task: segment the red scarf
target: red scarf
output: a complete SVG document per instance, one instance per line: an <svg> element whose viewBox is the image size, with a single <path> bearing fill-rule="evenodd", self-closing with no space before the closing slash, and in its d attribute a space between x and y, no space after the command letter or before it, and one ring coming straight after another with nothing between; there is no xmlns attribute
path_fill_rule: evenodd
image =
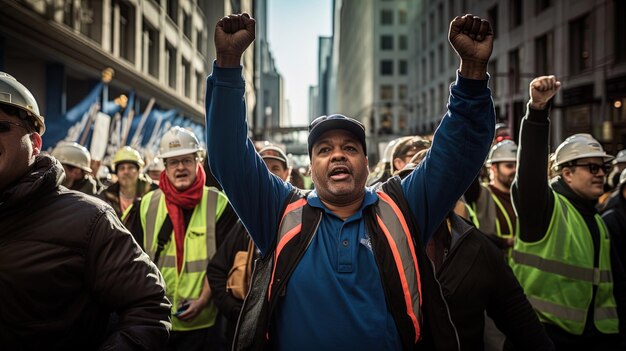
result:
<svg viewBox="0 0 626 351"><path fill-rule="evenodd" d="M167 211L173 224L176 246L176 254L178 274L182 267L184 252L184 239L186 230L183 213L183 209L193 209L202 200L203 192L203 188L206 179L206 175L202 166L198 163L197 170L197 175L193 184L187 189L181 192L176 189L170 182L165 171L161 173L160 178L159 187L164 193Z"/></svg>

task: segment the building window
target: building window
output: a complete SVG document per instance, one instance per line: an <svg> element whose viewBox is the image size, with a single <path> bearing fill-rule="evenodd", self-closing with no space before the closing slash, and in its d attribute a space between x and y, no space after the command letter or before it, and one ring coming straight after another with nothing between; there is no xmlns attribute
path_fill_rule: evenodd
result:
<svg viewBox="0 0 626 351"><path fill-rule="evenodd" d="M394 98L394 87L391 85L381 85L380 88L380 100L386 101L393 100Z"/></svg>
<svg viewBox="0 0 626 351"><path fill-rule="evenodd" d="M552 31L544 35L539 37L535 39L535 75L548 75L554 73L552 64L554 60L553 55L553 38Z"/></svg>
<svg viewBox="0 0 626 351"><path fill-rule="evenodd" d="M380 21L381 25L393 25L393 11L391 10L382 10L380 14Z"/></svg>
<svg viewBox="0 0 626 351"><path fill-rule="evenodd" d="M400 9L398 13L398 18L399 24L404 25L407 23L407 14L406 10L402 9Z"/></svg>
<svg viewBox="0 0 626 351"><path fill-rule="evenodd" d="M203 105L205 96L204 95L205 92L204 87L205 82L203 74L200 72L196 72L196 100L199 105Z"/></svg>
<svg viewBox="0 0 626 351"><path fill-rule="evenodd" d="M444 61L445 63L444 54L444 48L443 44L439 44L438 47L438 53L437 51L439 66L438 72L441 73L444 71L444 65L445 67Z"/></svg>
<svg viewBox="0 0 626 351"><path fill-rule="evenodd" d="M171 18L174 23L178 24L178 0L166 0L167 8L166 7L167 13L167 15Z"/></svg>
<svg viewBox="0 0 626 351"><path fill-rule="evenodd" d="M440 34L445 32L447 22L444 18L445 15L443 3L439 3L437 7L437 14L439 30Z"/></svg>
<svg viewBox="0 0 626 351"><path fill-rule="evenodd" d="M393 50L393 36L391 35L381 35L380 40L380 49L383 50Z"/></svg>
<svg viewBox="0 0 626 351"><path fill-rule="evenodd" d="M515 49L510 51L508 55L509 63L509 91L513 94L517 93L521 90L519 89L520 83L520 54L519 49Z"/></svg>
<svg viewBox="0 0 626 351"><path fill-rule="evenodd" d="M102 5L100 1L85 0L81 0L81 11L80 32L91 39L100 44L102 40L102 11L94 11L94 8L98 8L101 9Z"/></svg>
<svg viewBox="0 0 626 351"><path fill-rule="evenodd" d="M119 53L121 57L131 62L134 62L135 46L135 11L133 7L120 1L119 6L120 10L119 27Z"/></svg>
<svg viewBox="0 0 626 351"><path fill-rule="evenodd" d="M432 12L430 14L430 20L428 21L429 25L429 38L431 42L434 40L435 36L435 14L436 13Z"/></svg>
<svg viewBox="0 0 626 351"><path fill-rule="evenodd" d="M109 26L110 30L110 42L111 52L115 55L123 58L133 63L135 58L134 56L135 42L134 36L135 30L134 24L135 22L134 8L125 2L120 0L114 0L111 4L110 12L111 16L111 21L113 25Z"/></svg>
<svg viewBox="0 0 626 351"><path fill-rule="evenodd" d="M523 4L522 0L510 0L510 7L509 11L510 15L509 17L510 21L510 28L512 29L516 28L522 24L523 18Z"/></svg>
<svg viewBox="0 0 626 351"><path fill-rule="evenodd" d="M380 74L383 75L393 75L393 61L391 60L382 60L380 63Z"/></svg>
<svg viewBox="0 0 626 351"><path fill-rule="evenodd" d="M626 61L626 45L624 45L624 38L626 38L626 22L623 18L623 14L626 13L626 2L622 0L615 0L614 2L615 10L614 8L615 20L614 19L615 27L615 56L617 62L622 62Z"/></svg>
<svg viewBox="0 0 626 351"><path fill-rule="evenodd" d="M422 84L426 84L427 78L427 73L426 75L427 66L426 59L424 56L421 60L421 68L422 76L421 74L422 79L421 80Z"/></svg>
<svg viewBox="0 0 626 351"><path fill-rule="evenodd" d="M487 11L487 18L491 25L492 30L494 34L494 39L497 37L498 33L498 6L497 4L493 6Z"/></svg>
<svg viewBox="0 0 626 351"><path fill-rule="evenodd" d="M399 75L406 76L408 73L408 64L407 60L399 60L398 63L399 69L398 67L399 73Z"/></svg>
<svg viewBox="0 0 626 351"><path fill-rule="evenodd" d="M427 30L426 23L424 22L422 22L421 27L421 48L424 49L426 48L427 42Z"/></svg>
<svg viewBox="0 0 626 351"><path fill-rule="evenodd" d="M400 50L404 51L408 49L408 43L407 36L405 35L399 35L398 39L398 43L399 49Z"/></svg>
<svg viewBox="0 0 626 351"><path fill-rule="evenodd" d="M204 52L206 51L206 43L205 45L206 40L204 40L203 34L203 30L196 30L196 50L200 52L204 57L208 56L208 53Z"/></svg>
<svg viewBox="0 0 626 351"><path fill-rule="evenodd" d="M176 49L170 45L166 44L165 60L165 64L167 71L166 77L167 79L167 85L172 88L176 90L176 81L177 75L176 68L177 70L176 57Z"/></svg>
<svg viewBox="0 0 626 351"><path fill-rule="evenodd" d="M429 54L429 63L430 79L434 79L435 77L435 60L434 53L432 50Z"/></svg>
<svg viewBox="0 0 626 351"><path fill-rule="evenodd" d="M406 100L408 96L408 90L407 86L402 84L398 86L398 99L402 101L402 100Z"/></svg>
<svg viewBox="0 0 626 351"><path fill-rule="evenodd" d="M189 97L187 98L191 97L191 63L183 59L182 64L183 69L182 72L183 76L181 80L182 80L183 84L183 92L184 96Z"/></svg>
<svg viewBox="0 0 626 351"><path fill-rule="evenodd" d="M455 9L455 0L448 0L448 17L450 21L455 18L458 14Z"/></svg>
<svg viewBox="0 0 626 351"><path fill-rule="evenodd" d="M153 76L158 78L159 57L158 34L156 30L151 27L148 23L144 21L143 26L143 30L142 41L143 39L142 52L143 57L142 64L142 71Z"/></svg>
<svg viewBox="0 0 626 351"><path fill-rule="evenodd" d="M183 33L187 38L191 40L192 34L192 23L191 16L185 12L183 10Z"/></svg>
<svg viewBox="0 0 626 351"><path fill-rule="evenodd" d="M569 73L574 74L579 73L591 67L591 41L590 18L589 13L569 23L569 37L570 55L569 53L570 61L570 68Z"/></svg>
<svg viewBox="0 0 626 351"><path fill-rule="evenodd" d="M535 3L535 13L538 14L549 8L551 5L552 7L552 0L536 0Z"/></svg>

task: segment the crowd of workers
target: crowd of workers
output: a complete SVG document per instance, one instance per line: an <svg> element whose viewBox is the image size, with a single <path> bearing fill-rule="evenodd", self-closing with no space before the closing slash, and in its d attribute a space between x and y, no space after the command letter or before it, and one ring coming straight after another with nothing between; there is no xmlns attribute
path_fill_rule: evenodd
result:
<svg viewBox="0 0 626 351"><path fill-rule="evenodd" d="M496 125L486 67L494 44L489 22L469 14L453 19L448 37L462 64L451 87L447 113L433 136L408 136L392 141L379 165L369 173L365 127L357 120L338 114L316 118L309 126L308 149L313 189L305 189L283 149L268 142L259 148L248 138L240 57L255 38L255 21L246 14L221 18L215 28L216 60L207 83L207 151L203 150L194 132L175 126L162 136L157 156L148 160L130 146L117 150L110 165L115 181L105 185L93 176L102 165L92 161L88 150L77 143L61 142L48 154L41 151L45 122L30 91L11 76L0 71L0 299L0 340L6 349L238 350L261 349L298 350L423 350L611 350L626 349L626 237L626 150L610 156L590 134L571 135L549 155L550 106L561 85L555 76L536 77L529 85L529 100L516 145L506 125Z"/></svg>

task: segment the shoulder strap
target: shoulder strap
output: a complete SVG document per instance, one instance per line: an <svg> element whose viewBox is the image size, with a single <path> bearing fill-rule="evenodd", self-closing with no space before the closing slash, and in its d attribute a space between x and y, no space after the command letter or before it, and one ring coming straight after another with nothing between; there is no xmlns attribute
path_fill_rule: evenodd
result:
<svg viewBox="0 0 626 351"><path fill-rule="evenodd" d="M265 342L270 319L269 306L267 296L269 289L273 267L274 259L274 253L276 246L276 241L264 255L254 261L254 267L251 278L250 289L246 298L243 303L241 313L237 325L232 350L239 350L262 349ZM294 187L288 196L279 214L281 217L288 205L302 197L303 193Z"/></svg>

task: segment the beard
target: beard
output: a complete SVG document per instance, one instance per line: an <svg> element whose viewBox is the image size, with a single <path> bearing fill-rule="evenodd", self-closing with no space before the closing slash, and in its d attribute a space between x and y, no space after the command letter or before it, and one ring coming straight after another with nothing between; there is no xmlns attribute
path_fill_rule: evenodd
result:
<svg viewBox="0 0 626 351"><path fill-rule="evenodd" d="M505 175L499 174L498 177L498 182L502 184L505 188L510 189L512 185L512 183L515 177L515 173L513 173L509 175Z"/></svg>

